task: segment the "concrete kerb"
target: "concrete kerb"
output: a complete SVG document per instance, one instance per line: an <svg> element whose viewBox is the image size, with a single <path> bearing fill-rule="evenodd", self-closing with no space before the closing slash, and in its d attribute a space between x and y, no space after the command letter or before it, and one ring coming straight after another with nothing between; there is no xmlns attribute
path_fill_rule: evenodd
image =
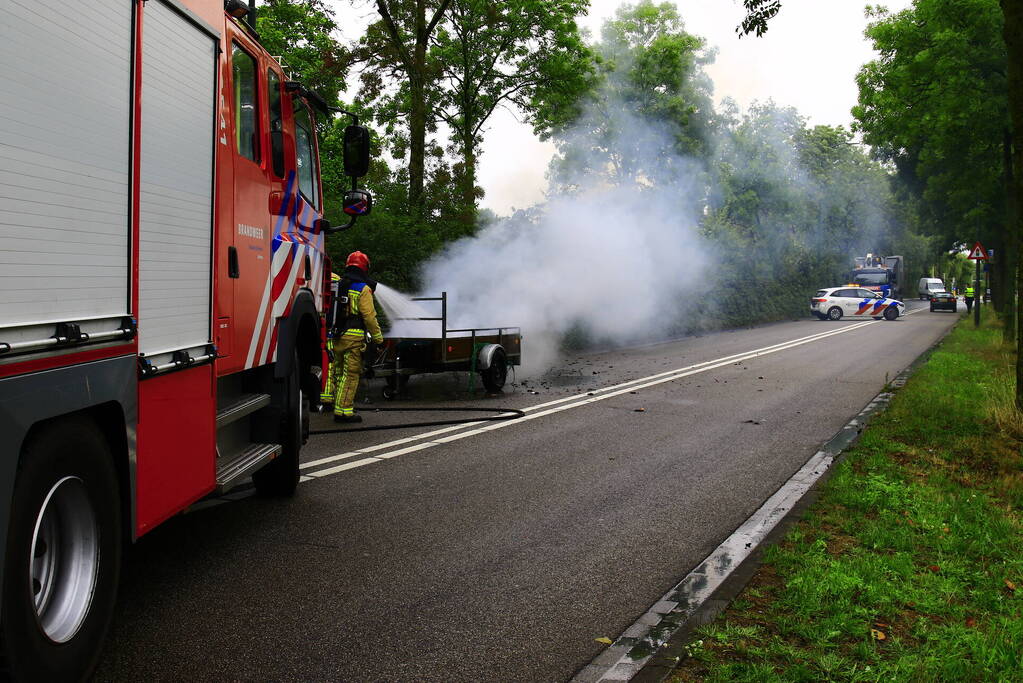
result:
<svg viewBox="0 0 1023 683"><path fill-rule="evenodd" d="M667 678L686 655L686 649L692 642L694 629L711 622L743 589L760 566L763 548L781 540L791 524L803 516L819 497L822 483L830 477L834 466L857 440L865 427L874 416L886 409L897 390L903 387L914 371L926 361L951 329L896 377L828 442L752 516L702 562L636 621L617 639L571 679L571 683L595 683L607 681L632 681L636 683L659 683Z"/></svg>

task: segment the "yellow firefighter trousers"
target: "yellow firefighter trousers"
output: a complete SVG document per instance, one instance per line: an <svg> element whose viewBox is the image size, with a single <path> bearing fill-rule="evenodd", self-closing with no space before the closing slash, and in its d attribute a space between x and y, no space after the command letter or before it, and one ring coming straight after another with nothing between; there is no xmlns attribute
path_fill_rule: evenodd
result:
<svg viewBox="0 0 1023 683"><path fill-rule="evenodd" d="M329 337L326 341L326 347L329 353L327 357L331 360L326 364L326 376L320 398L321 403L327 405L333 405L336 388L336 375L334 371L335 347L335 340Z"/></svg>
<svg viewBox="0 0 1023 683"><path fill-rule="evenodd" d="M332 383L328 388L334 398L334 415L354 415L354 404L362 367L362 354L366 347L365 339L343 336L334 340L333 350L334 356L329 378Z"/></svg>

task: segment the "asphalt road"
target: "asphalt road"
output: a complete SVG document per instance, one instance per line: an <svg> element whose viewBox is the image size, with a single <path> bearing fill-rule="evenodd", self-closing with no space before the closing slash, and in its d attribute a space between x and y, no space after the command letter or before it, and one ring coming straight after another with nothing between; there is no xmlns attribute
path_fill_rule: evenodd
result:
<svg viewBox="0 0 1023 683"><path fill-rule="evenodd" d="M465 375L414 378L403 405L471 405L527 408L529 419L438 432L435 428L313 436L304 452L306 476L295 499L285 501L245 498L179 516L145 537L128 552L116 617L97 675L98 680L566 681L603 649L597 637L615 638L726 537L897 374L944 334L957 317L912 302L913 313L894 322L806 320L719 333L653 346L572 357L553 374L513 386L498 398L468 393ZM362 409L369 425L415 419L415 415L367 412L380 405L378 380ZM326 416L316 416L314 427L333 427ZM762 354L742 360L728 358L759 349ZM787 348L784 343L833 332Z"/></svg>

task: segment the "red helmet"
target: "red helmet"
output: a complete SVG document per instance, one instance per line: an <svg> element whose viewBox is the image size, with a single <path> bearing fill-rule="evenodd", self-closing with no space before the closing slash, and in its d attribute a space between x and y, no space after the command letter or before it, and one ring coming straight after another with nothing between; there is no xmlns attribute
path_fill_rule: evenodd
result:
<svg viewBox="0 0 1023 683"><path fill-rule="evenodd" d="M348 257L345 266L355 266L368 273L370 266L370 261L367 255L360 251L356 251L351 253Z"/></svg>

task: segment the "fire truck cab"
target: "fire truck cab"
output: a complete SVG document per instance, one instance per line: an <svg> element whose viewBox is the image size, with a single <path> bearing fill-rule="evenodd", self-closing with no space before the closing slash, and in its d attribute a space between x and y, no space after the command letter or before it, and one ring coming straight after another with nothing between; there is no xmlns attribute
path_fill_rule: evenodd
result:
<svg viewBox="0 0 1023 683"><path fill-rule="evenodd" d="M307 433L307 398L319 392L313 369L322 359L322 314L330 276L316 134L317 102L259 44L239 0L98 0L70 4L56 0L14 0L4 3L0 113L0 543L5 552L0 574L0 660L15 679L60 680L83 677L94 667L112 614L123 546L205 497L251 482L261 494L291 495L299 479L298 456ZM345 155L368 160L364 133Z"/></svg>

